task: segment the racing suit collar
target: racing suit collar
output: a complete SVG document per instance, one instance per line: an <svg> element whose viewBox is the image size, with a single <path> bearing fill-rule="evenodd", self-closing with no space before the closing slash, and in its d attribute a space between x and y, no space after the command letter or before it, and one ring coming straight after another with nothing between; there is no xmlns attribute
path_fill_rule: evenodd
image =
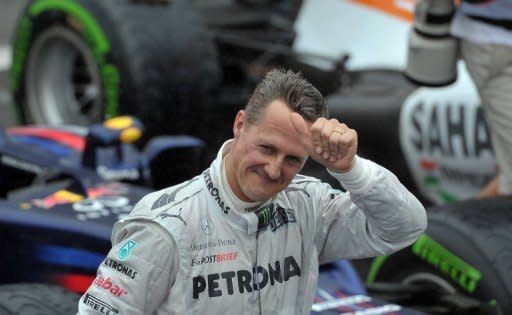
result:
<svg viewBox="0 0 512 315"><path fill-rule="evenodd" d="M242 229L247 231L248 234L254 234L260 230L264 229L268 225L269 217L274 207L271 205L272 199L265 202L246 202L237 198L228 184L223 163L224 157L229 150L230 143L234 140L230 139L223 144L218 153L216 158L211 165L206 171L208 174L204 176L206 186L210 192L210 196L216 205L218 210L233 224ZM211 192L215 189L215 193Z"/></svg>

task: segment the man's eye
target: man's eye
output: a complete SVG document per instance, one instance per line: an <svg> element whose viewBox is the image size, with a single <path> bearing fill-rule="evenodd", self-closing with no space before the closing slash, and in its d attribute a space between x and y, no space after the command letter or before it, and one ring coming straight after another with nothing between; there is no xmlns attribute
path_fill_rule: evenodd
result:
<svg viewBox="0 0 512 315"><path fill-rule="evenodd" d="M289 157L288 159L291 163L296 164L302 164L302 160L296 157Z"/></svg>
<svg viewBox="0 0 512 315"><path fill-rule="evenodd" d="M273 151L274 150L270 147L265 145L260 145L260 147L262 151L262 152L267 153L272 153Z"/></svg>

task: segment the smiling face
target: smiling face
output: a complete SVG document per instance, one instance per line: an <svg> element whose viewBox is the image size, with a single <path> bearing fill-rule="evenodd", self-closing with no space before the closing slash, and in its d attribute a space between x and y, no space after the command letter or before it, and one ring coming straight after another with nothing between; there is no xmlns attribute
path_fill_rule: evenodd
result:
<svg viewBox="0 0 512 315"><path fill-rule="evenodd" d="M292 112L282 100L275 100L270 103L261 117L255 124L248 124L246 112L240 111L237 115L233 126L234 138L231 149L226 158L226 169L228 181L235 195L243 201L264 201L286 188L294 177L302 168L307 158L307 152L292 123L290 116Z"/></svg>

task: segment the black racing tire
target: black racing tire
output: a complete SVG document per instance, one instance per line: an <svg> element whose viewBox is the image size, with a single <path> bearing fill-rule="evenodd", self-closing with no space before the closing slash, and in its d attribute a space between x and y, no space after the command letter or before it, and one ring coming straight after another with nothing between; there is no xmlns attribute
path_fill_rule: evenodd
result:
<svg viewBox="0 0 512 315"><path fill-rule="evenodd" d="M9 284L0 286L0 315L65 315L76 314L78 310L78 303L80 296L72 292L66 290L58 286L43 284Z"/></svg>
<svg viewBox="0 0 512 315"><path fill-rule="evenodd" d="M428 284L440 293L460 295L476 299L485 307L496 304L497 314L512 314L512 198L496 198L467 200L428 209L428 227L426 232L411 246L391 256L377 258L370 270L367 283L386 282L399 282L405 284Z"/></svg>
<svg viewBox="0 0 512 315"><path fill-rule="evenodd" d="M190 124L215 107L213 100L221 79L216 47L212 37L206 32L201 15L190 1L76 0L63 1L49 0L30 0L19 18L12 42L13 60L10 75L10 86L20 123L34 123L90 125L121 114L129 114L140 118L149 134L174 133L193 133L192 129L201 123Z"/></svg>

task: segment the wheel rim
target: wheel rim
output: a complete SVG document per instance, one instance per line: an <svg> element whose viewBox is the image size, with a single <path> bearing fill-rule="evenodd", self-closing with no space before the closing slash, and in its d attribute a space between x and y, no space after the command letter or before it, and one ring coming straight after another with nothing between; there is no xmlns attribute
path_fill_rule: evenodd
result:
<svg viewBox="0 0 512 315"><path fill-rule="evenodd" d="M44 32L36 39L28 56L27 67L27 74L25 80L27 95L26 109L29 121L37 123L90 125L103 119L103 111L101 81L98 67L90 50L76 33L61 27L53 27Z"/></svg>

